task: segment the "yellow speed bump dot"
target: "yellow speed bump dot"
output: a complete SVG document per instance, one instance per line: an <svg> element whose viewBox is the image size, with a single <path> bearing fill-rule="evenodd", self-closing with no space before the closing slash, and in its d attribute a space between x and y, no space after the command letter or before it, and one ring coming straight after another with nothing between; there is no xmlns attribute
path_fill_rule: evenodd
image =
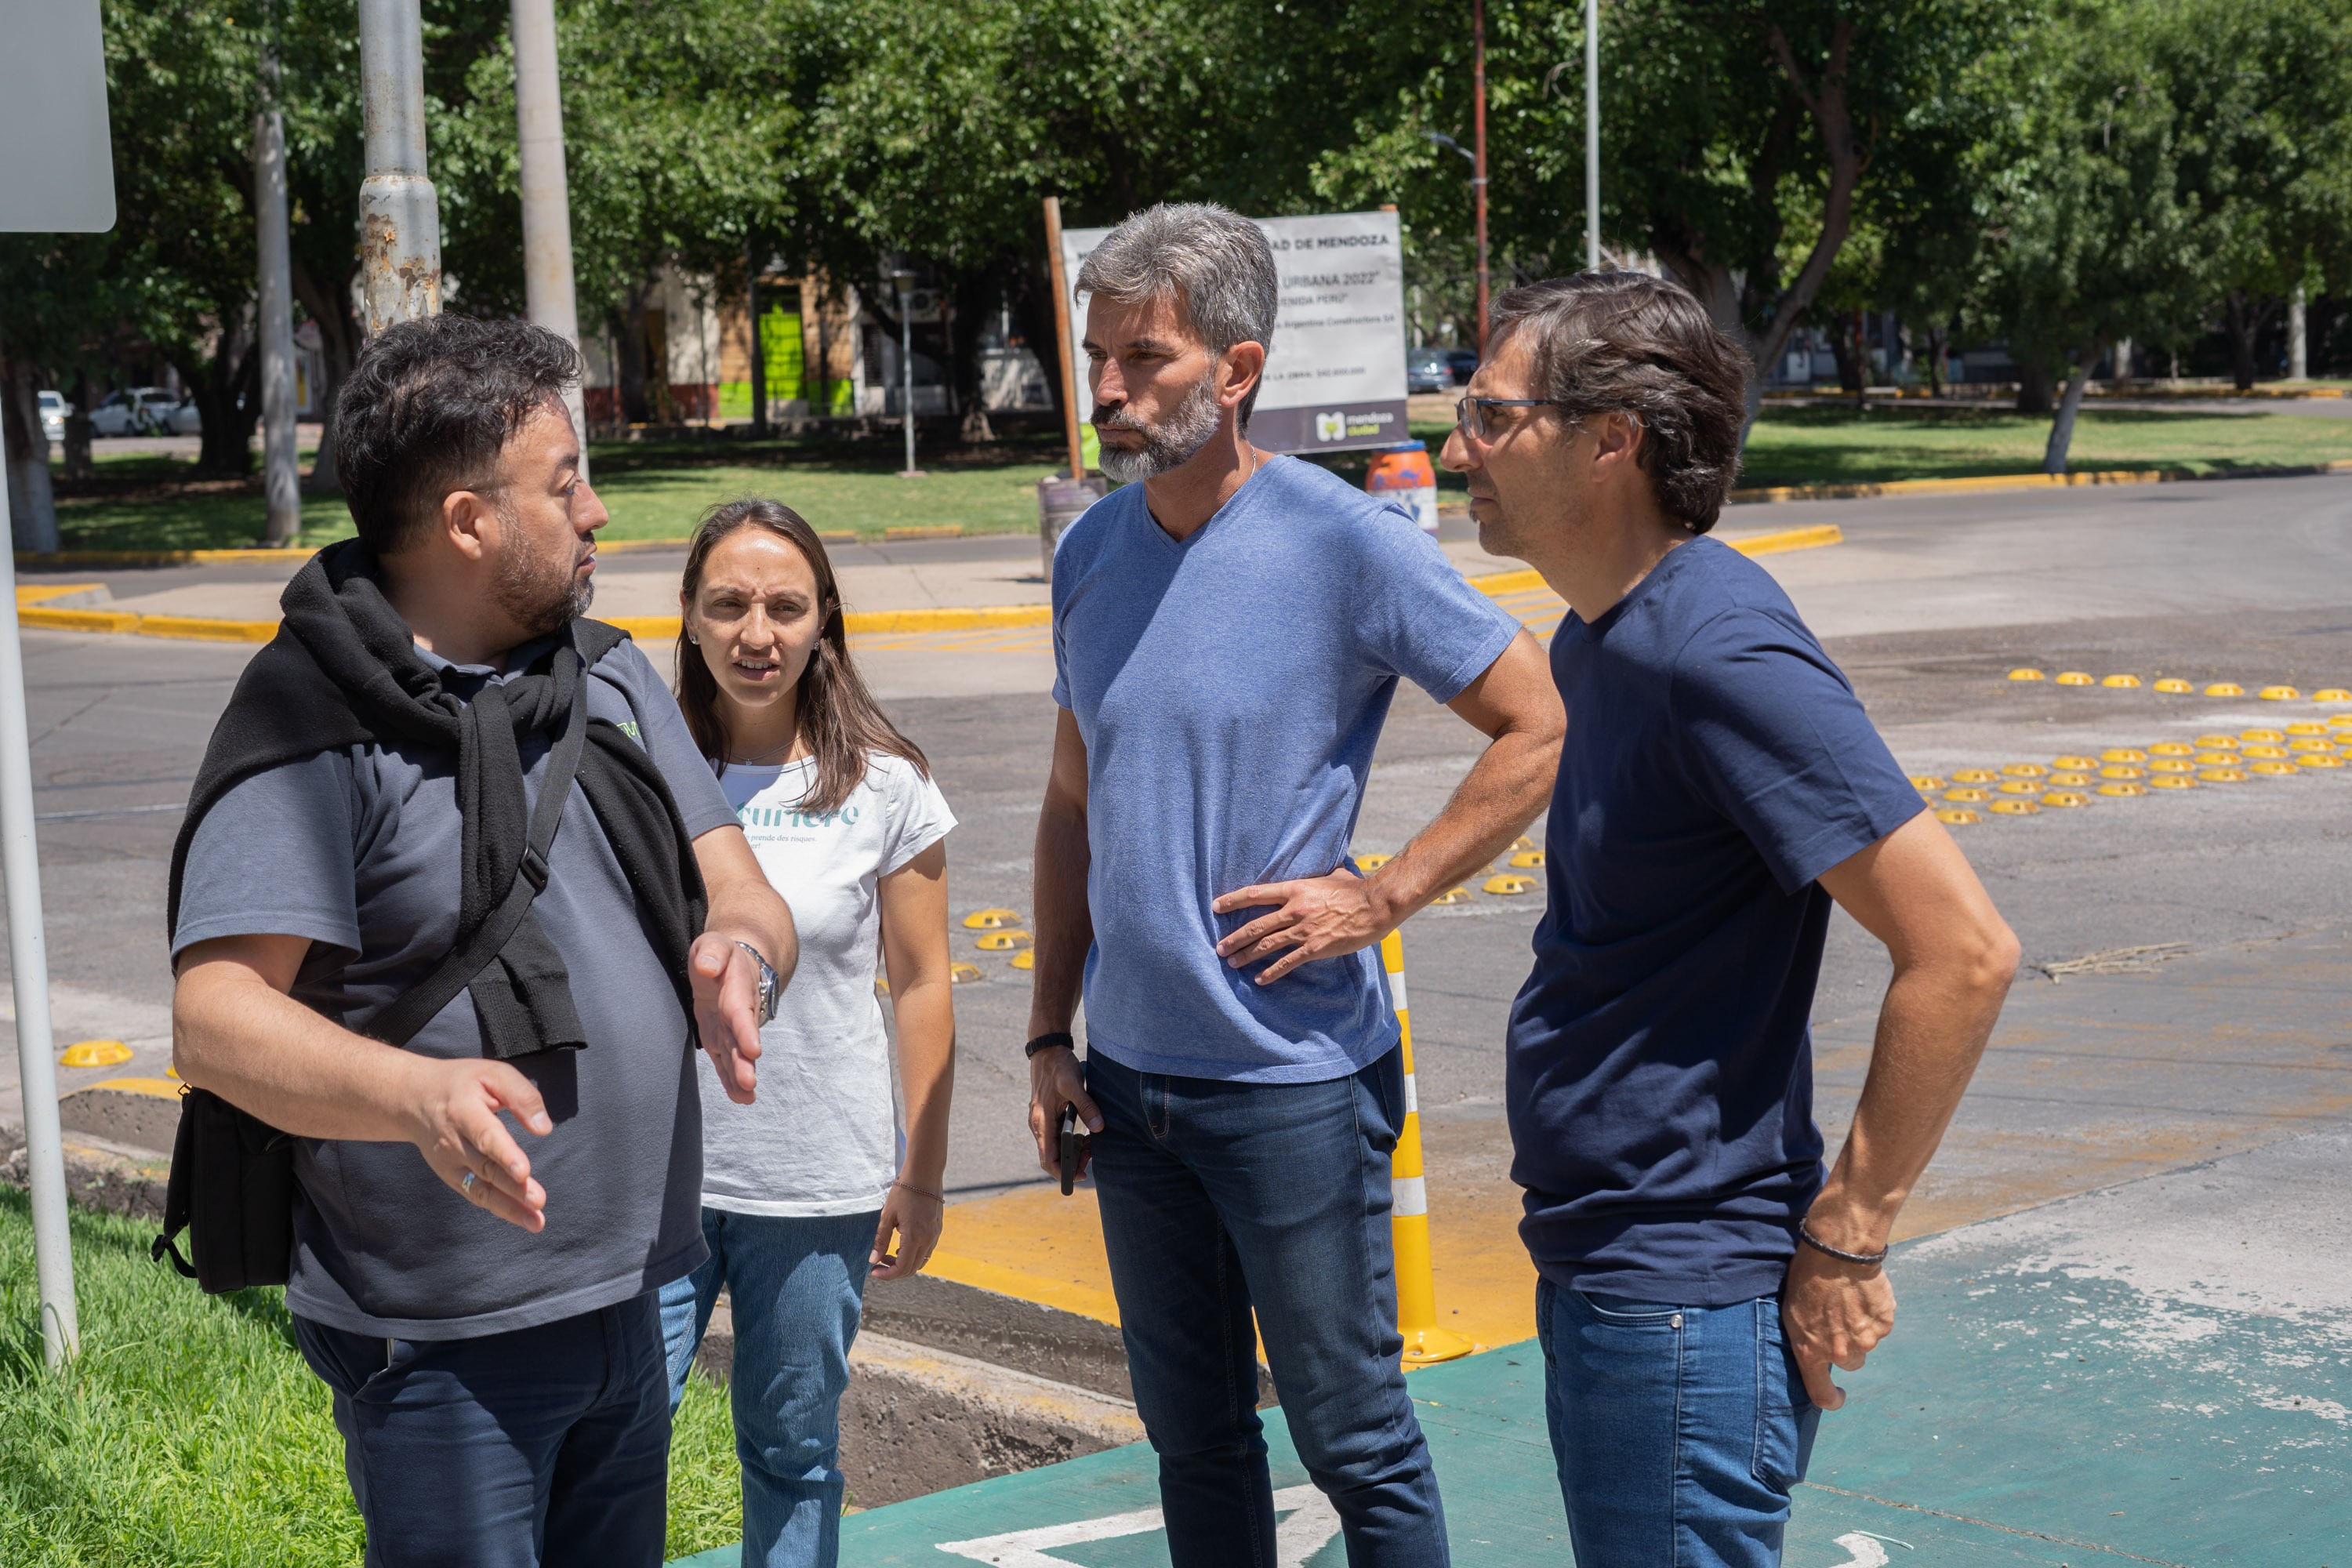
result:
<svg viewBox="0 0 2352 1568"><path fill-rule="evenodd" d="M2063 671L2055 678L2055 684L2060 686L2084 688L2096 685L2095 679L2086 672L2075 671Z"/></svg>
<svg viewBox="0 0 2352 1568"><path fill-rule="evenodd" d="M2342 757L2330 753L2305 753L2295 756L2294 761L2299 767L2315 769L2340 768L2346 765Z"/></svg>
<svg viewBox="0 0 2352 1568"><path fill-rule="evenodd" d="M1473 896L1466 887L1457 886L1430 900L1433 905L1443 906L1458 905L1471 900Z"/></svg>
<svg viewBox="0 0 2352 1568"><path fill-rule="evenodd" d="M2038 682L2047 679L2042 670L2029 667L2021 667L2009 671L2007 679L2012 681L2030 682Z"/></svg>
<svg viewBox="0 0 2352 1568"><path fill-rule="evenodd" d="M2312 694L2311 700L2317 702L2352 702L2352 690L2334 687L2317 689Z"/></svg>
<svg viewBox="0 0 2352 1568"><path fill-rule="evenodd" d="M2302 736L2318 736L2326 734L2329 727L2325 721L2307 721L2290 723L2284 727L2284 734L2290 737Z"/></svg>
<svg viewBox="0 0 2352 1568"><path fill-rule="evenodd" d="M2129 674L2111 674L2102 679L2100 683L2103 687L2112 689L2137 689L2143 684L2137 676Z"/></svg>
<svg viewBox="0 0 2352 1568"><path fill-rule="evenodd" d="M2097 765L2095 758L2069 753L2053 759L2053 766L2060 769L2077 771L2090 770Z"/></svg>
<svg viewBox="0 0 2352 1568"><path fill-rule="evenodd" d="M2046 807L2062 808L2074 808L2087 805L2087 797L2083 794L2068 791L2055 791L2041 795L2039 804Z"/></svg>
<svg viewBox="0 0 2352 1568"><path fill-rule="evenodd" d="M979 949L991 952L1013 951L1028 946L1034 940L1030 932L1024 931L1007 931L986 932L977 939L976 944Z"/></svg>
<svg viewBox="0 0 2352 1568"><path fill-rule="evenodd" d="M1980 823L1982 819L1979 814L1971 809L1948 808L1936 812L1937 820L1947 826L1964 826Z"/></svg>
<svg viewBox="0 0 2352 1568"><path fill-rule="evenodd" d="M1010 966L1016 970L1028 971L1034 969L1034 951L1024 950L1014 954L1010 961Z"/></svg>
<svg viewBox="0 0 2352 1568"><path fill-rule="evenodd" d="M1513 851L1528 850L1536 847L1531 838L1523 835L1515 839L1510 847Z"/></svg>
<svg viewBox="0 0 2352 1568"><path fill-rule="evenodd" d="M1995 782L1998 775L1990 770L1980 769L1967 769L1955 772L1952 776L1956 783L1967 784L1982 784Z"/></svg>
<svg viewBox="0 0 2352 1568"><path fill-rule="evenodd" d="M2262 688L2257 695L2263 700L2296 700L2302 697L2298 689L2286 685L2273 685Z"/></svg>
<svg viewBox="0 0 2352 1568"><path fill-rule="evenodd" d="M2141 763L2147 760L2147 752L2130 748L2116 748L2104 751L2100 753L2100 761L2111 763Z"/></svg>
<svg viewBox="0 0 2352 1568"><path fill-rule="evenodd" d="M1545 851L1530 849L1513 854L1508 862L1510 867L1520 869L1542 868L1547 864Z"/></svg>
<svg viewBox="0 0 2352 1568"><path fill-rule="evenodd" d="M1372 854L1355 857L1355 863L1362 871L1369 872L1376 870L1392 860L1393 857L1386 854Z"/></svg>
<svg viewBox="0 0 2352 1568"><path fill-rule="evenodd" d="M2193 753L2195 747L2189 743L2179 742L2158 742L2151 744L2147 749L2150 755L2159 757L2184 757Z"/></svg>
<svg viewBox="0 0 2352 1568"><path fill-rule="evenodd" d="M1539 885L1536 879L1509 873L1503 873L1489 878L1482 885L1483 890L1490 894L1501 896L1516 896L1528 892Z"/></svg>
<svg viewBox="0 0 2352 1568"><path fill-rule="evenodd" d="M981 981L985 977L979 967L969 963L959 962L951 964L950 974L952 984L961 984Z"/></svg>
<svg viewBox="0 0 2352 1568"><path fill-rule="evenodd" d="M2016 763L2004 765L2000 771L2003 775L2014 778L2040 778L2045 776L2050 770L2040 764L2029 763Z"/></svg>
<svg viewBox="0 0 2352 1568"><path fill-rule="evenodd" d="M2297 752L2331 752L2334 749L2333 743L2325 739L2306 736L2290 740L2287 743L2288 751Z"/></svg>
<svg viewBox="0 0 2352 1568"><path fill-rule="evenodd" d="M2198 765L2194 761L2177 757L2166 757L2153 760L2147 765L2151 773L2173 774L2193 773Z"/></svg>
<svg viewBox="0 0 2352 1568"><path fill-rule="evenodd" d="M2189 681L2177 678L2163 678L2153 682L2153 690L2164 694L2191 694L2195 689Z"/></svg>
<svg viewBox="0 0 2352 1568"><path fill-rule="evenodd" d="M2241 760L2235 751L2216 750L2197 752L2193 760L2199 764L2208 766L2234 766Z"/></svg>
<svg viewBox="0 0 2352 1568"><path fill-rule="evenodd" d="M2165 774L2152 778L2149 782L2150 787L2172 790L2188 789L2197 787L2197 783L2194 777L2185 774Z"/></svg>
<svg viewBox="0 0 2352 1568"><path fill-rule="evenodd" d="M2250 743L2242 748L2241 755L2251 760L2278 760L2288 754L2284 746L2273 743Z"/></svg>
<svg viewBox="0 0 2352 1568"><path fill-rule="evenodd" d="M2204 689L2204 696L2216 698L2239 697L2245 695L2244 688L2233 682L2218 682L2208 685Z"/></svg>
<svg viewBox="0 0 2352 1568"><path fill-rule="evenodd" d="M1943 797L1948 801L1963 804L1979 804L1990 798L1988 793L1979 787L1963 786L1947 790Z"/></svg>
<svg viewBox="0 0 2352 1568"><path fill-rule="evenodd" d="M2239 742L2234 735L2216 732L2197 736L2194 743L2200 748L2225 750L2234 750Z"/></svg>
<svg viewBox="0 0 2352 1568"><path fill-rule="evenodd" d="M2249 772L2268 776L2291 776L2299 772L2294 763L2285 761L2266 759L2251 763Z"/></svg>
<svg viewBox="0 0 2352 1568"><path fill-rule="evenodd" d="M1019 924L1020 917L1016 911L1008 909L992 908L975 911L963 918L962 925L969 930L992 930Z"/></svg>
<svg viewBox="0 0 2352 1568"><path fill-rule="evenodd" d="M2015 795L2037 795L2045 787L2040 781L2027 780L2009 780L2000 784L1998 788L2001 794Z"/></svg>
<svg viewBox="0 0 2352 1568"><path fill-rule="evenodd" d="M2099 769L2099 776L2104 779L2122 781L2136 781L2143 779L2146 775L2143 769L2126 765L2109 765Z"/></svg>
<svg viewBox="0 0 2352 1568"><path fill-rule="evenodd" d="M2231 784L2248 782L2250 775L2241 768L2224 766L2201 769L2196 776L2200 780L2208 783Z"/></svg>
<svg viewBox="0 0 2352 1568"><path fill-rule="evenodd" d="M2326 721L2331 728L2352 728L2352 713L2332 715Z"/></svg>
<svg viewBox="0 0 2352 1568"><path fill-rule="evenodd" d="M2048 782L2055 787L2078 789L2087 787L2094 782L2091 772L2081 770L2072 769L2052 773ZM2092 764L2084 764L2087 769Z"/></svg>
<svg viewBox="0 0 2352 1568"><path fill-rule="evenodd" d="M2239 738L2242 742L2256 744L2271 744L2282 742L2284 738L2284 732L2276 729L2265 728L2255 728L2240 732Z"/></svg>
<svg viewBox="0 0 2352 1568"><path fill-rule="evenodd" d="M2097 786L2096 793L2103 796L2115 797L2127 797L2142 795L2147 793L2147 786L2138 783L2117 782L2103 784Z"/></svg>
<svg viewBox="0 0 2352 1568"><path fill-rule="evenodd" d="M1947 786L1947 781L1935 775L1912 775L1909 781L1916 789L1924 793L1940 790Z"/></svg>
<svg viewBox="0 0 2352 1568"><path fill-rule="evenodd" d="M1992 803L1989 809L1997 814L2007 816L2027 816L2038 814L2041 808L2036 803L2029 801L2005 799Z"/></svg>
<svg viewBox="0 0 2352 1568"><path fill-rule="evenodd" d="M68 1047L60 1055L59 1065L70 1068L84 1068L113 1066L131 1059L134 1053L123 1041L104 1039L92 1039L77 1042Z"/></svg>

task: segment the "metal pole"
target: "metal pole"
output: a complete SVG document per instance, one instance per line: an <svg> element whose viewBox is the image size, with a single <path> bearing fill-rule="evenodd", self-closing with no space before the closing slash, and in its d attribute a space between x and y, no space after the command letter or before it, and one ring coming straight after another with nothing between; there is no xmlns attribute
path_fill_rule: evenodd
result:
<svg viewBox="0 0 2352 1568"><path fill-rule="evenodd" d="M273 49L264 53L261 67L267 102L257 113L254 151L258 268L258 303L267 520L263 542L272 547L293 547L299 540L301 520L294 403L295 383L286 159L282 114L278 106L278 67Z"/></svg>
<svg viewBox="0 0 2352 1568"><path fill-rule="evenodd" d="M1061 218L1057 196L1048 195L1043 198L1049 271L1054 295L1054 305L1059 373L1071 477L1074 480L1085 478L1084 448L1077 405L1074 345L1071 341L1069 285L1063 252Z"/></svg>
<svg viewBox="0 0 2352 1568"><path fill-rule="evenodd" d="M763 330L761 315L759 283L759 263L753 239L747 235L745 248L747 269L747 290L748 342L753 430L755 435L764 438L769 433L768 395Z"/></svg>
<svg viewBox="0 0 2352 1568"><path fill-rule="evenodd" d="M1586 151L1587 270L1599 271L1601 263L1600 115L1598 12L1600 0L1585 0Z"/></svg>
<svg viewBox="0 0 2352 1568"><path fill-rule="evenodd" d="M42 1335L47 1363L54 1368L79 1352L79 1330L67 1205L29 758L29 737L12 549L0 549L0 857L5 858L5 887ZM0 542L13 539L5 485L0 487Z"/></svg>
<svg viewBox="0 0 2352 1568"><path fill-rule="evenodd" d="M577 348L579 342L556 34L551 0L511 0L510 23L514 51L527 313L531 321L559 334ZM580 474L588 478L584 389L575 383L566 388L565 402L583 443Z"/></svg>
<svg viewBox="0 0 2352 1568"><path fill-rule="evenodd" d="M372 338L394 323L439 313L440 262L436 195L426 174L421 26L418 0L359 0L366 174L361 189L361 288L364 334Z"/></svg>
<svg viewBox="0 0 2352 1568"><path fill-rule="evenodd" d="M918 477L920 471L916 468L914 415L914 384L911 347L911 319L914 273L901 268L893 273L901 322L903 425L905 446L905 466L901 472L902 477Z"/></svg>
<svg viewBox="0 0 2352 1568"><path fill-rule="evenodd" d="M1474 16L1474 198L1476 248L1476 348L1482 363L1486 353L1489 313L1489 279L1486 113L1486 79L1483 16L1483 0L1473 0Z"/></svg>
<svg viewBox="0 0 2352 1568"><path fill-rule="evenodd" d="M2307 302L2305 286L2298 282L2289 299L2287 316L2287 334L2289 357L2288 376L2298 383L2308 379L2307 334Z"/></svg>

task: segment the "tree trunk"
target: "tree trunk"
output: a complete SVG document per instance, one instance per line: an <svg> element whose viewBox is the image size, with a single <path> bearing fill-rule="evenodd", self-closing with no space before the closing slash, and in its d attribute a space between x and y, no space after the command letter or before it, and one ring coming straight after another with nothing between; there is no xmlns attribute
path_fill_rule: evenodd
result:
<svg viewBox="0 0 2352 1568"><path fill-rule="evenodd" d="M5 453L5 486L16 550L38 553L53 553L59 548L58 523L48 463L48 444L38 417L38 371L27 358L0 358L0 447Z"/></svg>
<svg viewBox="0 0 2352 1568"><path fill-rule="evenodd" d="M68 482L86 482L94 479L93 432L89 415L92 392L87 370L78 370L73 378L69 397L74 411L66 418L63 448L63 476Z"/></svg>
<svg viewBox="0 0 2352 1568"><path fill-rule="evenodd" d="M210 363L180 366L191 396L197 404L201 419L201 446L196 472L205 476L242 478L254 470L252 440L260 415L257 343L243 326L222 330Z"/></svg>
<svg viewBox="0 0 2352 1568"><path fill-rule="evenodd" d="M623 422L640 425L649 423L651 416L646 383L647 370L644 327L651 285L640 283L627 289L624 308L615 319L618 387Z"/></svg>
<svg viewBox="0 0 2352 1568"><path fill-rule="evenodd" d="M1948 335L1946 329L1940 326L1932 325L1927 330L1928 362L1928 395L1932 400L1942 396Z"/></svg>
<svg viewBox="0 0 2352 1568"><path fill-rule="evenodd" d="M298 256L293 261L291 270L294 292L320 334L323 383L313 397L322 430L312 469L303 482L304 493L315 496L340 494L337 455L336 403L355 361L361 329L349 312L350 278L336 279L332 288L323 287Z"/></svg>
<svg viewBox="0 0 2352 1568"><path fill-rule="evenodd" d="M1006 285L1012 296L1013 315L1028 347L1043 371L1058 425L1066 416L1060 365L1059 334L1063 330L1045 258L1042 250L1014 263ZM1077 396L1082 411L1087 404L1084 368L1074 365Z"/></svg>
<svg viewBox="0 0 2352 1568"><path fill-rule="evenodd" d="M2053 403L2052 382L2048 369L2037 359L2017 361L2019 385L2015 405L2017 413L2045 416L2053 412Z"/></svg>
<svg viewBox="0 0 2352 1568"><path fill-rule="evenodd" d="M963 412L960 434L965 442L993 442L996 438L985 403L981 340L994 302L993 268L957 268L952 274L951 310L949 319L950 369L953 393Z"/></svg>
<svg viewBox="0 0 2352 1568"><path fill-rule="evenodd" d="M2231 289L2225 304L2225 331L2229 344L2232 379L2236 389L2242 392L2251 390L2255 383L2254 336L2257 324L2257 312L2249 306L2242 289Z"/></svg>
<svg viewBox="0 0 2352 1568"><path fill-rule="evenodd" d="M1836 320L1829 334L1841 391L1860 395L1864 387L1864 379L1855 360L1855 347L1849 322L1843 320Z"/></svg>
<svg viewBox="0 0 2352 1568"><path fill-rule="evenodd" d="M2068 456L2082 401L2100 352L2100 345L2093 342L2075 352L2075 363L2055 416L2045 450L2043 472L2048 475L2062 475L2067 471Z"/></svg>

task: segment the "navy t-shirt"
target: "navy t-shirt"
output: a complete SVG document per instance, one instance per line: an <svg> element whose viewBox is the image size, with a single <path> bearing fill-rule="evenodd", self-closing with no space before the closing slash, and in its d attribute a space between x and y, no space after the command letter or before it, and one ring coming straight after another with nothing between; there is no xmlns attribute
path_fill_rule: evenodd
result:
<svg viewBox="0 0 2352 1568"><path fill-rule="evenodd" d="M1777 1292L1793 1247L1794 1226L1821 1187L1822 1140L1812 1118L1809 1018L1832 901L1814 879L1911 819L1923 806L1845 681L1769 574L1721 542L1703 536L1675 548L1620 603L1590 626L1570 612L1554 637L1550 659L1570 722L1547 830L1549 906L1534 937L1536 966L1513 1006L1506 1094L1516 1153L1511 1176L1526 1190L1522 1236L1541 1272L1560 1286L1683 1306L1724 1305Z"/></svg>

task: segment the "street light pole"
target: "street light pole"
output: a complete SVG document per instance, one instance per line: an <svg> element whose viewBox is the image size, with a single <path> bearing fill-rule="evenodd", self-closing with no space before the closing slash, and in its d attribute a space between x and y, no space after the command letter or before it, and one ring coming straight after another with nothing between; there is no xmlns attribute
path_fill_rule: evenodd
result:
<svg viewBox="0 0 2352 1568"><path fill-rule="evenodd" d="M916 274L903 268L893 272L901 321L903 417L905 465L900 477L921 477L921 471L916 468L914 391L911 342L912 289Z"/></svg>
<svg viewBox="0 0 2352 1568"><path fill-rule="evenodd" d="M1601 264L1600 124L1598 10L1600 0L1585 0L1586 169L1587 242L1587 270L1599 271Z"/></svg>
<svg viewBox="0 0 2352 1568"><path fill-rule="evenodd" d="M436 195L426 174L420 0L359 0L366 174L361 188L361 283L363 331L370 339L396 322L436 315L440 308L440 261Z"/></svg>
<svg viewBox="0 0 2352 1568"><path fill-rule="evenodd" d="M532 322L559 334L577 349L579 342L556 32L551 0L511 0L510 21L514 54L527 314ZM583 389L576 383L566 389L566 404L583 444L579 472L584 480L588 476Z"/></svg>
<svg viewBox="0 0 2352 1568"><path fill-rule="evenodd" d="M253 149L258 259L258 333L261 362L266 512L265 544L289 548L299 542L301 521L294 402L295 381L286 158L282 112L278 105L278 67L273 47L261 57L265 102L257 112Z"/></svg>
<svg viewBox="0 0 2352 1568"><path fill-rule="evenodd" d="M1474 60L1474 125L1473 179L1476 258L1476 348L1482 363L1486 352L1489 316L1488 189L1486 126L1486 62L1483 20L1483 0L1473 0Z"/></svg>

